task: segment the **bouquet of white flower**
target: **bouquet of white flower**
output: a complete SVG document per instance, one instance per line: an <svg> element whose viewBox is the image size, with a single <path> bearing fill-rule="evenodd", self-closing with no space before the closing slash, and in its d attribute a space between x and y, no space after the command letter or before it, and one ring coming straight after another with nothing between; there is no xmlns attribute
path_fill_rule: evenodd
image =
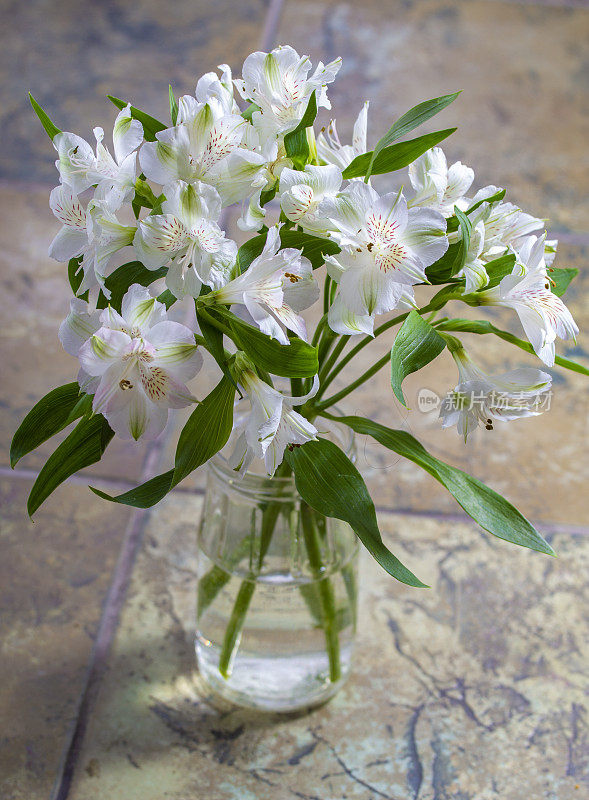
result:
<svg viewBox="0 0 589 800"><path fill-rule="evenodd" d="M540 413L552 379L544 370L528 367L492 377L476 366L455 334L492 334L552 365L589 374L584 367L555 355L555 338L572 339L579 330L561 298L576 270L552 268L557 242L547 240L543 222L504 200L505 190L489 185L472 194L473 170L459 162L449 165L439 145L455 128L407 138L411 132L453 102L458 93L420 103L397 120L370 151L367 147L368 102L359 111L351 145L341 143L333 120L316 135L317 110L331 108L326 92L341 67L341 59L314 69L288 45L247 57L239 80L224 65L200 78L194 94L176 98L170 86L171 126L112 96L119 111L113 130L113 155L103 142L104 130L95 127L96 149L76 134L60 131L31 96L31 101L56 150L60 185L51 192L50 207L62 226L50 246L50 256L65 263L74 297L58 335L65 349L80 362L77 381L52 390L30 412L13 438L12 463L75 421L76 426L50 457L31 490L28 507L31 515L64 479L100 459L113 436L146 440L161 434L171 409L196 404L179 438L174 464L168 471L115 498L94 490L108 500L143 508L154 505L191 472L221 451L235 430L230 466L242 474L259 458L270 476L293 475L301 499L318 514L347 521L373 556L394 578L414 586L424 585L383 544L373 504L361 475L341 448L323 435L321 420L334 420L332 407L390 363L393 394L404 404L402 380L447 350L458 366L458 383L441 404L442 426L456 425L464 439L477 427ZM533 526L506 500L471 476L433 457L413 436L359 416L339 416L339 422L417 464L442 483L474 520L497 537L546 553L553 552ZM528 342L485 321L437 316L449 304L506 306L517 312ZM376 337L390 336L390 352L348 385L329 396L334 378ZM201 368L203 349L217 361L220 381L200 402L197 385L187 386ZM241 202L240 229L253 234L240 248L222 229L225 208ZM371 178L408 168L409 188L379 194ZM196 324L189 326L166 318L170 307L181 301L194 303ZM301 312L321 301L322 313L313 333L308 331ZM237 397L249 402L247 413L233 417ZM426 303L417 299L415 287L429 287ZM292 384L289 396L279 386L285 377ZM397 312L375 327L377 316ZM322 294L316 277L323 273Z"/></svg>

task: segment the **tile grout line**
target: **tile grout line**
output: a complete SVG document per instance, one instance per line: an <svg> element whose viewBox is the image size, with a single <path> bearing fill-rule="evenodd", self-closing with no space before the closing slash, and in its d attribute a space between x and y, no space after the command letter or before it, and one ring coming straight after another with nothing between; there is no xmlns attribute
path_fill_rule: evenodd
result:
<svg viewBox="0 0 589 800"><path fill-rule="evenodd" d="M102 677L107 667L109 653L118 625L134 565L146 524L149 518L149 510L134 509L128 523L119 555L105 600L97 634L88 663L84 685L80 694L75 721L59 767L50 800L66 800L70 791L75 769L77 765L87 727L100 686ZM285 0L270 0L265 16L263 32L260 45L263 50L269 50L275 38ZM147 480L157 468L168 437L164 437L148 449L141 473L140 482ZM226 222L226 211L221 222Z"/></svg>

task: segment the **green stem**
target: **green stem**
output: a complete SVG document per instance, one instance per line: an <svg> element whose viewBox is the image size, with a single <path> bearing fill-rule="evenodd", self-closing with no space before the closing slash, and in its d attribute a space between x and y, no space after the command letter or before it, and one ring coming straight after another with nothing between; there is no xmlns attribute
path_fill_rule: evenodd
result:
<svg viewBox="0 0 589 800"><path fill-rule="evenodd" d="M256 584L255 577L250 580L243 580L237 595L225 633L219 663L219 672L226 680L230 676L233 662L239 646L240 637L251 601L255 591ZM258 562L258 572L261 570L264 558L268 550L281 509L282 501L278 500L266 504L263 508L262 520L260 532L260 546ZM287 477L291 472L289 465L284 461L277 471L277 477Z"/></svg>
<svg viewBox="0 0 589 800"><path fill-rule="evenodd" d="M323 307L324 311L324 315L327 315L329 310L331 299L331 284L332 280L330 276L326 273L324 284Z"/></svg>
<svg viewBox="0 0 589 800"><path fill-rule="evenodd" d="M333 350L321 368L318 375L320 384L320 388L317 395L318 399L322 396L328 384L323 382L336 362L341 353L350 339L350 335L345 335L340 337L340 338Z"/></svg>
<svg viewBox="0 0 589 800"><path fill-rule="evenodd" d="M303 535L310 565L315 577L320 601L329 665L330 681L335 682L341 678L340 650L336 614L335 596L331 579L321 576L324 566L321 553L318 534L312 510L306 503L302 502L300 511Z"/></svg>
<svg viewBox="0 0 589 800"><path fill-rule="evenodd" d="M361 385L368 380L390 361L390 354L388 353L380 359L370 368L348 386L339 392L323 401L314 405L315 410L320 413L325 409L337 403Z"/></svg>

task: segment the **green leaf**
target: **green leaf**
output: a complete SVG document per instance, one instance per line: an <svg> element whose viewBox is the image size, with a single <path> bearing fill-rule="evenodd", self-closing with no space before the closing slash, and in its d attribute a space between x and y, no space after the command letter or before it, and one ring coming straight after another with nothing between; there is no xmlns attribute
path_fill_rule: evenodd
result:
<svg viewBox="0 0 589 800"><path fill-rule="evenodd" d="M401 385L406 376L419 370L437 357L445 347L445 343L442 337L421 317L417 311L411 310L397 334L391 352L391 385L396 396L402 404L406 405Z"/></svg>
<svg viewBox="0 0 589 800"><path fill-rule="evenodd" d="M76 472L100 460L108 444L114 435L103 415L97 414L90 418L83 418L70 434L57 448L49 458L39 474L29 496L27 508L31 517L34 513L47 498L59 485Z"/></svg>
<svg viewBox="0 0 589 800"><path fill-rule="evenodd" d="M378 141L373 153L372 158L366 173L366 179L372 174L373 167L379 154L383 149L404 136L412 130L419 126L441 111L457 98L460 92L447 95L432 99L421 103L411 109L396 121L386 134Z"/></svg>
<svg viewBox="0 0 589 800"><path fill-rule="evenodd" d="M47 114L34 98L29 91L29 96L30 102L41 123L52 141L57 134L61 133L61 131L52 121Z"/></svg>
<svg viewBox="0 0 589 800"><path fill-rule="evenodd" d="M144 138L148 141L155 141L157 133L167 128L167 126L155 118L131 105L131 116L141 122L143 126ZM123 109L127 106L127 102L111 95L107 95L108 99L119 109Z"/></svg>
<svg viewBox="0 0 589 800"><path fill-rule="evenodd" d="M553 293L560 297L564 295L569 285L578 274L579 270L575 268L556 268L549 271L548 277L551 284L551 288Z"/></svg>
<svg viewBox="0 0 589 800"><path fill-rule="evenodd" d="M436 326L438 330L453 332L464 332L480 334L486 334L491 333L529 353L535 356L535 351L530 343L521 339L510 333L502 330L496 327L486 320L451 319ZM556 365L584 375L589 375L589 369L575 362L557 355L555 358Z"/></svg>
<svg viewBox="0 0 589 800"><path fill-rule="evenodd" d="M178 105L171 85L169 85L169 93L170 111L171 121L173 126L175 126L177 121L178 111Z"/></svg>
<svg viewBox="0 0 589 800"><path fill-rule="evenodd" d="M285 451L287 460L294 472L296 488L304 501L321 514L348 522L358 537L371 554L387 572L401 582L417 587L426 586L394 556L383 543L377 521L375 508L361 475L345 453L333 443L325 439L311 440L301 446L293 446Z"/></svg>
<svg viewBox="0 0 589 800"><path fill-rule="evenodd" d="M101 290L98 297L96 307L102 309L110 305L120 313L122 300L131 285L136 284L147 286L166 275L168 270L166 266L155 270L150 270L137 260L120 266L105 279L105 287L111 292L111 296L108 300Z"/></svg>
<svg viewBox="0 0 589 800"><path fill-rule="evenodd" d="M78 291L83 280L84 275L81 265L82 257L76 257L69 260L68 265L68 279L74 296L78 296ZM87 298L87 293L84 293L84 298Z"/></svg>
<svg viewBox="0 0 589 800"><path fill-rule="evenodd" d="M502 278L512 273L516 258L514 254L507 254L494 259L486 264L485 265L485 269L489 278L489 282L485 288L486 289L491 288L499 284Z"/></svg>
<svg viewBox="0 0 589 800"><path fill-rule="evenodd" d="M244 322L230 312L222 310L221 315L229 322L232 335L237 346L246 353L259 368L277 376L288 377L313 377L318 372L318 356L316 348L299 338L293 338L288 345L282 344L249 324Z"/></svg>
<svg viewBox="0 0 589 800"><path fill-rule="evenodd" d="M230 372L223 343L223 333L208 321L206 313L199 309L198 303L195 303L196 315L199 327L208 349L225 376L229 379L236 389L238 388Z"/></svg>
<svg viewBox="0 0 589 800"><path fill-rule="evenodd" d="M151 507L161 500L171 490L174 470L172 469L167 472L159 475L136 487L118 496L112 496L91 486L89 487L92 492L103 499L117 503L145 509Z"/></svg>
<svg viewBox="0 0 589 800"><path fill-rule="evenodd" d="M175 468L157 476L138 486L118 496L112 496L93 487L89 488L100 497L109 501L139 508L149 508L156 504L175 486L192 471L207 461L224 446L231 432L233 417L233 401L235 392L234 385L225 376L212 391L195 409L181 432L176 453Z"/></svg>
<svg viewBox="0 0 589 800"><path fill-rule="evenodd" d="M80 400L80 388L77 382L73 382L50 391L29 411L13 437L10 450L10 462L13 469L22 457L35 449L41 444L65 428L75 418L70 416Z"/></svg>
<svg viewBox="0 0 589 800"><path fill-rule="evenodd" d="M444 255L425 270L428 282L437 285L449 282L464 265L467 256L472 226L467 217L455 207L457 214L457 221L461 231L461 240L450 245Z"/></svg>
<svg viewBox="0 0 589 800"><path fill-rule="evenodd" d="M161 294L156 297L157 301L163 303L167 310L177 301L177 299L170 290L166 289Z"/></svg>
<svg viewBox="0 0 589 800"><path fill-rule="evenodd" d="M301 250L303 255L311 261L313 269L321 267L325 262L325 255L333 255L340 252L339 246L334 242L329 239L319 237L298 231L292 230L281 230L280 238L283 248L293 248Z"/></svg>
<svg viewBox="0 0 589 800"><path fill-rule="evenodd" d="M253 260L259 256L262 252L266 242L267 232L251 238L244 243L238 250L236 262L239 274L245 272L249 267Z"/></svg>
<svg viewBox="0 0 589 800"><path fill-rule="evenodd" d="M251 103L245 110L241 112L241 116L246 120L251 122L254 111L260 111L260 107L255 103Z"/></svg>
<svg viewBox="0 0 589 800"><path fill-rule="evenodd" d="M451 128L429 134L383 148L374 160L371 168L370 166L373 156L373 151L359 155L345 168L342 174L344 179L350 179L356 177L363 177L370 168L372 175L388 173L401 169L409 165L425 152L439 143L455 132L457 128Z"/></svg>
<svg viewBox="0 0 589 800"><path fill-rule="evenodd" d="M309 158L310 150L306 129L314 124L317 113L316 91L310 95L307 107L302 119L294 130L285 135L284 142L287 157L293 161L293 165L295 169L303 170Z"/></svg>
<svg viewBox="0 0 589 800"><path fill-rule="evenodd" d="M232 429L235 386L227 377L223 376L215 388L193 411L180 435L175 456L175 467L173 484L175 485L218 452L226 444Z"/></svg>
<svg viewBox="0 0 589 800"><path fill-rule="evenodd" d="M351 416L338 418L339 422L347 425L357 433L370 436L387 448L412 461L429 473L449 491L465 511L483 528L497 537L536 551L554 555L551 547L520 512L504 498L486 485L466 473L439 460L430 454L415 438L405 431L391 429L362 417Z"/></svg>

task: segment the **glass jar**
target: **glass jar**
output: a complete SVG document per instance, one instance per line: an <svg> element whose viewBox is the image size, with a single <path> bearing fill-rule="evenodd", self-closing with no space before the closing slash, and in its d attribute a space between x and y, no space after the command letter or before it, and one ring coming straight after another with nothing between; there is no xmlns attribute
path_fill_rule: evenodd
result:
<svg viewBox="0 0 589 800"><path fill-rule="evenodd" d="M219 454L211 460L199 534L196 656L201 676L216 693L240 705L267 710L288 711L319 704L335 694L350 673L356 627L358 542L349 524L320 515L301 500L286 464L281 465L275 477L247 473L242 477L229 467L224 457ZM351 454L354 441L350 438L345 449Z"/></svg>

